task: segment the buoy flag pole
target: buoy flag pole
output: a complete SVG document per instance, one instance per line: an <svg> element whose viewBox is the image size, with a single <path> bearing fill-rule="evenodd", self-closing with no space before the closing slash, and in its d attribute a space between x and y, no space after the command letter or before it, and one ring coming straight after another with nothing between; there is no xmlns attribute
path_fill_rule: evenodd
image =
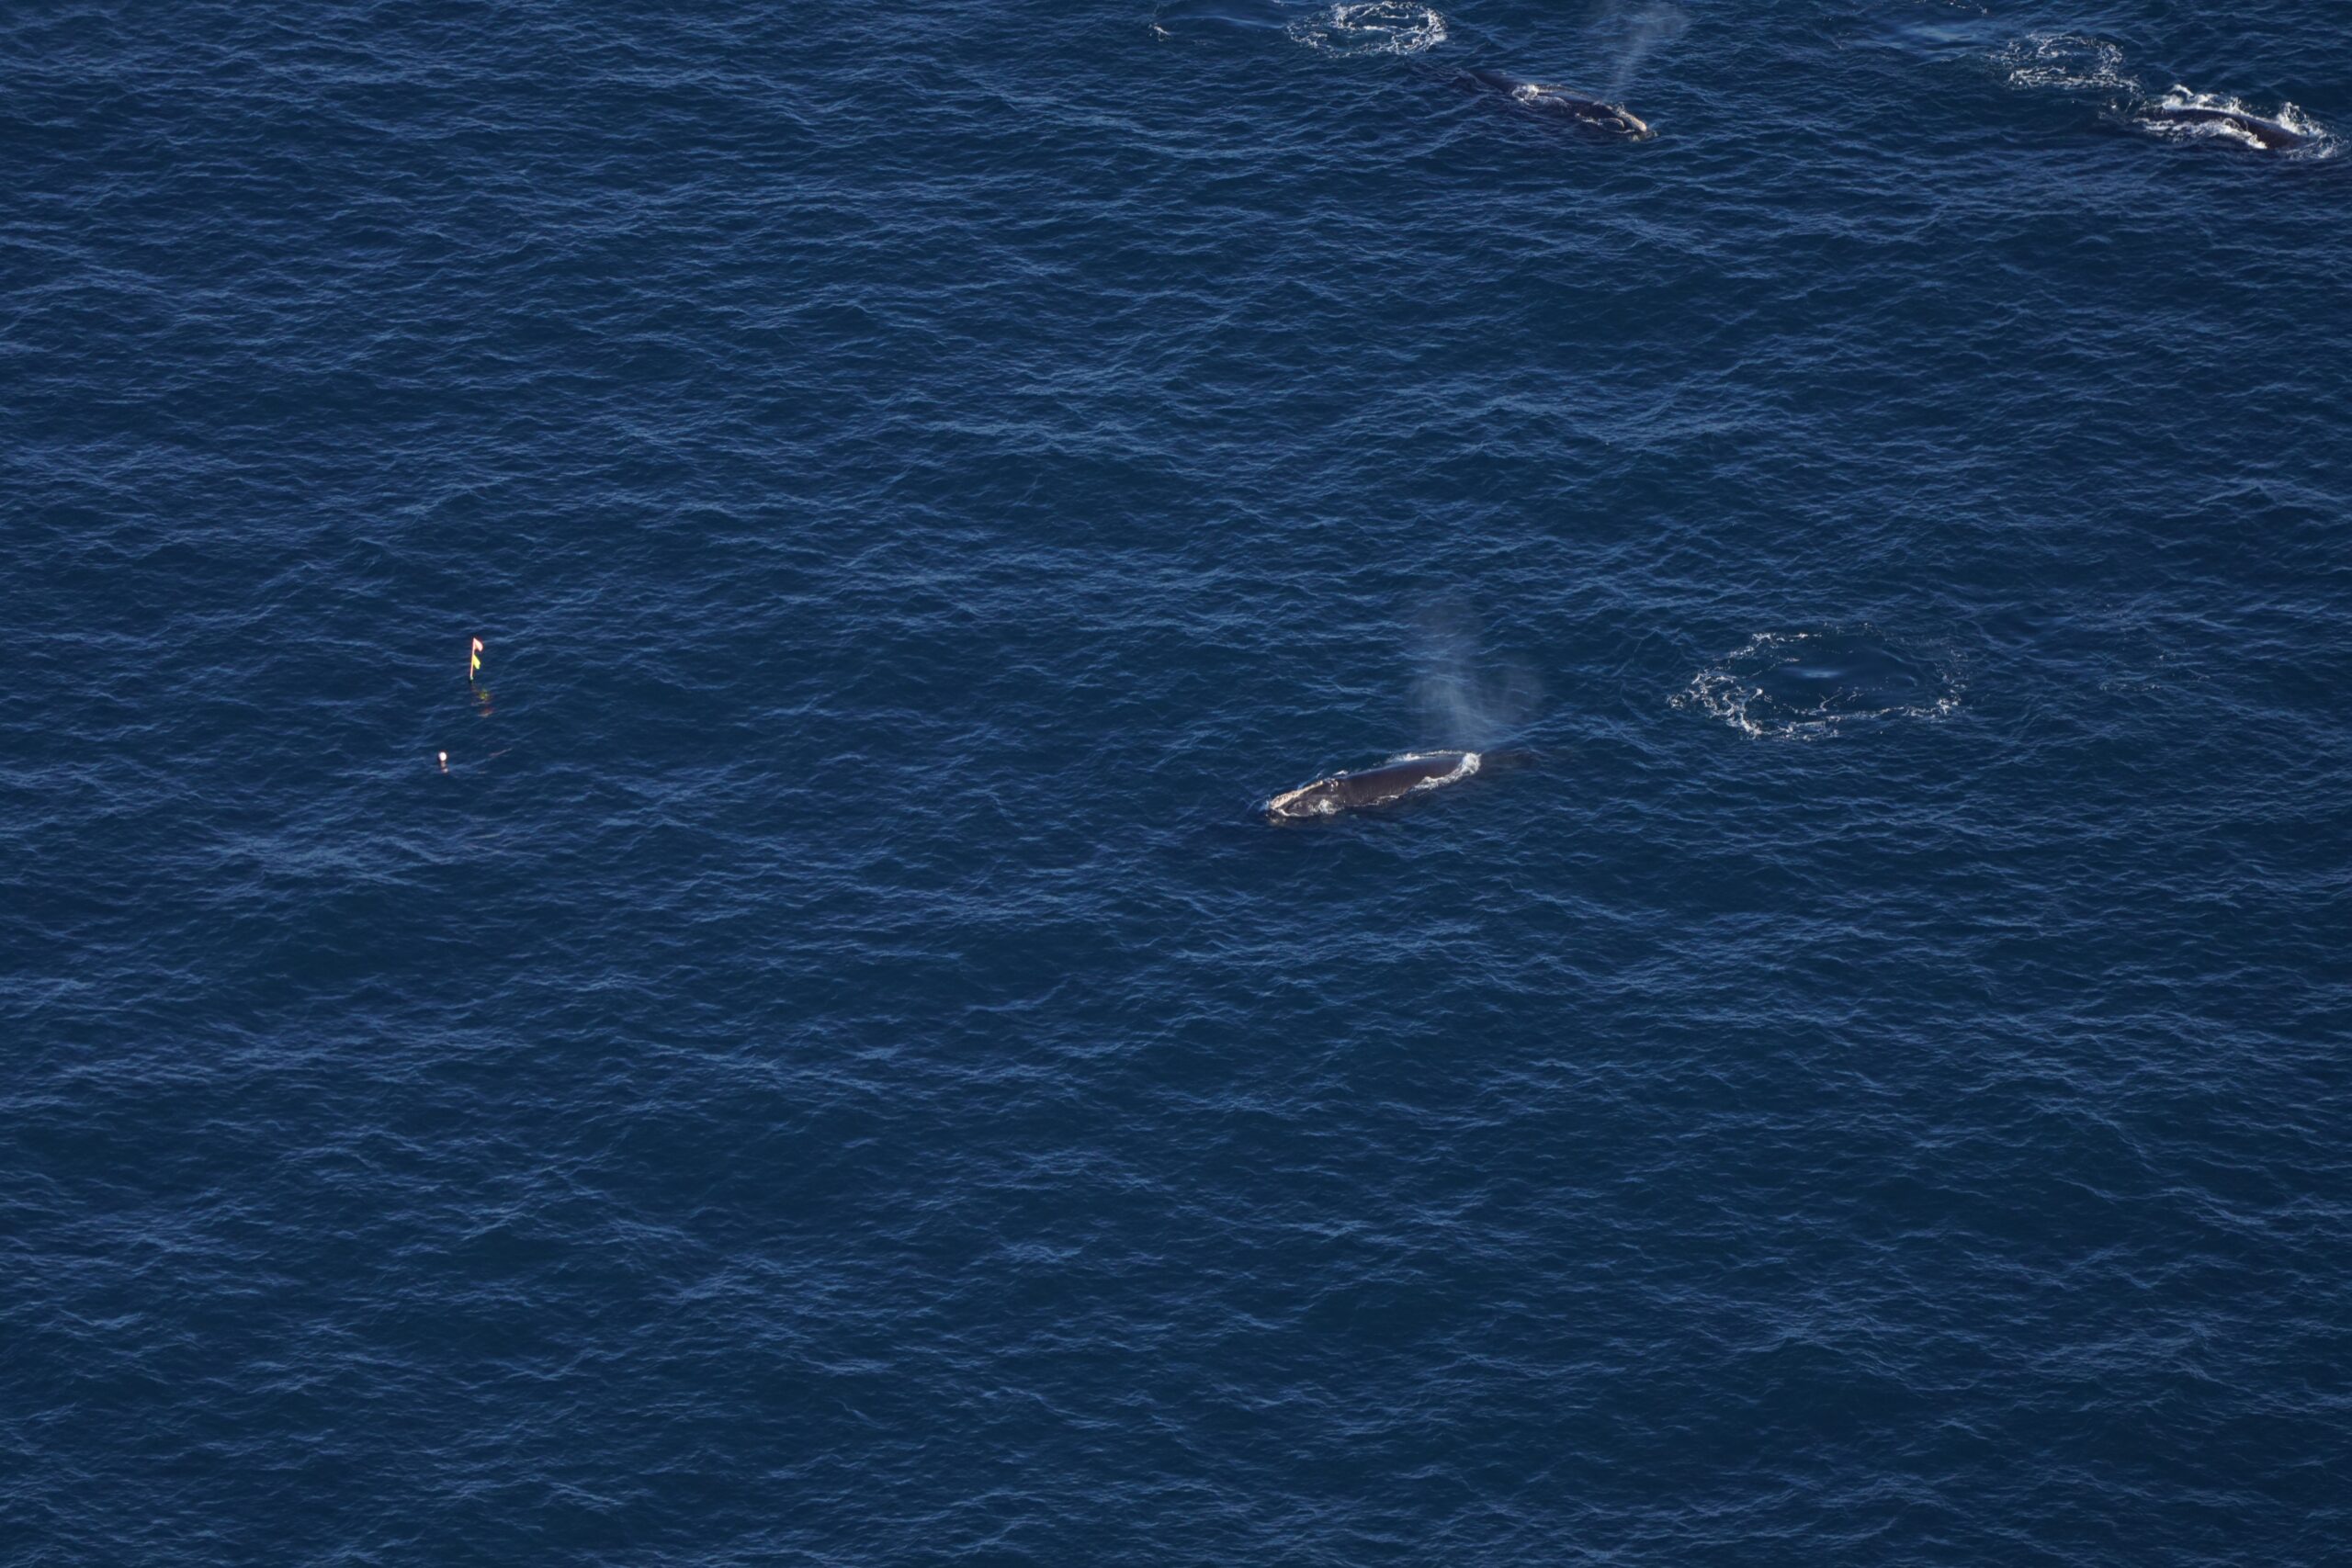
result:
<svg viewBox="0 0 2352 1568"><path fill-rule="evenodd" d="M483 643L478 636L471 638L469 676L469 682L478 676L481 664L481 656L483 649Z"/></svg>

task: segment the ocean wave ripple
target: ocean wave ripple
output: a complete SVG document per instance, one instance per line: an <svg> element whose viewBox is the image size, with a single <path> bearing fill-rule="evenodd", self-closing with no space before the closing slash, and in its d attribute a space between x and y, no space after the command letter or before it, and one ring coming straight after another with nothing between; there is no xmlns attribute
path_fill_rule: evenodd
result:
<svg viewBox="0 0 2352 1568"><path fill-rule="evenodd" d="M1155 39L1145 4L847 9L107 6L65 0L5 13L0 625L0 1504L12 1562L2320 1562L2345 1533L2352 991L2340 959L2352 764L2335 679L2346 612L2343 163L2176 155L1998 79L1997 50L1857 50L1838 17L1693 17L1625 95L1672 131L1632 158L1493 113L1427 73L1476 55L1550 80L1605 80L1605 33L1525 6L1462 13L1424 55L1333 55L1254 25L1218 49ZM1675 700L1758 639L1866 628L1956 708L1772 745ZM2345 125L2343 40L2269 0L2210 23L2136 0L2101 15L2149 62ZM1254 816L1271 790L1412 749L1515 745L1541 760L1393 814L1282 834ZM1422 702L1431 667L1533 671L1498 704Z"/></svg>

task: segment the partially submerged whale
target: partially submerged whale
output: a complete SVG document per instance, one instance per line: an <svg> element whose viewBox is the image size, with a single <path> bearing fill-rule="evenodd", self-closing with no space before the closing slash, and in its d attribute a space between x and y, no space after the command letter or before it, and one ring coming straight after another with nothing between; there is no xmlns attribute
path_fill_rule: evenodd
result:
<svg viewBox="0 0 2352 1568"><path fill-rule="evenodd" d="M1333 774L1272 797L1264 807L1269 820L1278 822L1305 820L1348 811L1389 805L1472 776L1479 771L1482 760L1476 751L1447 750L1408 754L1374 768Z"/></svg>
<svg viewBox="0 0 2352 1568"><path fill-rule="evenodd" d="M1569 121L1604 133L1637 141L1651 140L1657 134L1648 124L1628 109L1576 90L1523 80L1498 71L1474 68L1455 77L1456 84L1468 90L1497 93L1524 111Z"/></svg>
<svg viewBox="0 0 2352 1568"><path fill-rule="evenodd" d="M2267 118L2240 110L2203 105L2166 101L2149 105L2143 112L2150 120L2177 124L2222 126L2234 133L2262 151L2288 151L2307 145L2313 139L2278 120Z"/></svg>
<svg viewBox="0 0 2352 1568"><path fill-rule="evenodd" d="M1373 768L1332 774L1271 798L1264 807L1268 820L1278 823L1298 822L1397 804L1485 773L1536 766L1542 761L1538 752L1523 749L1480 751L1452 750L1408 753Z"/></svg>

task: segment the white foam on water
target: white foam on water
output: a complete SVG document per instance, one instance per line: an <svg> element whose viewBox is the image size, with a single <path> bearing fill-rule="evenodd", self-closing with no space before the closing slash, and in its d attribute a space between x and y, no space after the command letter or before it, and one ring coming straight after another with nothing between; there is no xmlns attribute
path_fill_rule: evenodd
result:
<svg viewBox="0 0 2352 1568"><path fill-rule="evenodd" d="M2108 40L2071 34L2035 34L2011 42L1996 58L2013 87L2084 93L2138 94L2141 90L2138 81L2124 70L2122 47Z"/></svg>
<svg viewBox="0 0 2352 1568"><path fill-rule="evenodd" d="M1670 705L1716 719L1755 739L1810 740L1832 738L1850 728L1899 720L1939 721L1959 709L1963 688L1950 671L1868 627L1759 634L1696 675Z"/></svg>
<svg viewBox="0 0 2352 1568"><path fill-rule="evenodd" d="M1402 0L1356 0L1333 6L1315 17L1293 23L1288 31L1293 39L1309 47L1343 56L1385 53L1418 54L1443 42L1448 36L1445 19L1432 7Z"/></svg>

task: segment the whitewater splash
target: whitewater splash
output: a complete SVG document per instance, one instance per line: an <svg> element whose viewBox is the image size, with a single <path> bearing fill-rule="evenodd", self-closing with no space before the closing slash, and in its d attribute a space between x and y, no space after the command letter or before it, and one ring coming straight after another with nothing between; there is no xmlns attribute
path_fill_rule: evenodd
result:
<svg viewBox="0 0 2352 1568"><path fill-rule="evenodd" d="M1902 719L1941 720L1958 709L1963 689L1949 671L1867 626L1760 634L1693 677L1689 686L1671 700L1674 706L1721 720L1754 739L1815 739L1831 738L1851 728Z"/></svg>
<svg viewBox="0 0 2352 1568"><path fill-rule="evenodd" d="M1399 0L1359 0L1335 5L1315 17L1295 22L1288 28L1290 37L1306 46L1341 56L1377 54L1418 54L1442 43L1449 34L1442 14L1426 6Z"/></svg>

